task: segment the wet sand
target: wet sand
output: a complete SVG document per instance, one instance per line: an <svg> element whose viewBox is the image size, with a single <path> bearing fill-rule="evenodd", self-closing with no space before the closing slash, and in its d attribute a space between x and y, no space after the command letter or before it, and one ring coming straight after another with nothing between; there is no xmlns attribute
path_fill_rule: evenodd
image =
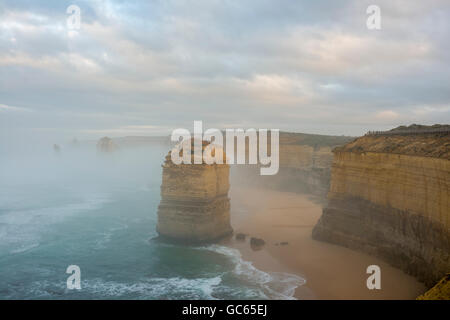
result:
<svg viewBox="0 0 450 320"><path fill-rule="evenodd" d="M229 240L228 244L240 250L244 259L252 261L255 267L267 272L286 272L299 275L306 279L306 284L298 288L295 293L295 297L299 299L414 299L426 290L424 285L400 270L392 267L378 258L356 251L335 245L318 241L312 239L311 234L313 227L320 217L323 206L306 195L268 190L233 187L230 193L232 206L231 211L231 219L235 234L242 233L249 235L244 242L234 238ZM366 285L366 281L369 276L366 272L368 265L378 265L381 269L381 290L369 290ZM262 239L267 243L259 250L252 250L249 243L249 236L257 237ZM280 245L281 242L287 242L287 245Z"/></svg>

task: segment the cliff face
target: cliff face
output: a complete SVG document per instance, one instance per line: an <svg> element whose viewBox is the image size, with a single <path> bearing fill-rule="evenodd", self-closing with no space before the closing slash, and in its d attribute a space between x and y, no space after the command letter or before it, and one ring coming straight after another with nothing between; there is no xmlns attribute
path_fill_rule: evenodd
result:
<svg viewBox="0 0 450 320"><path fill-rule="evenodd" d="M396 209L423 216L441 224L445 227L449 228L449 221L450 203L449 198L450 176L450 161L445 159L394 154L369 152L360 154L342 151L336 151L333 166L329 198L333 199L342 196L349 196L361 198L375 204Z"/></svg>
<svg viewBox="0 0 450 320"><path fill-rule="evenodd" d="M318 195L325 196L328 190L330 181L331 166L333 154L330 147L314 147L307 145L300 145L280 144L280 166L279 173L269 181L270 177L268 178L267 184L281 190L299 192Z"/></svg>
<svg viewBox="0 0 450 320"><path fill-rule="evenodd" d="M279 190L312 194L325 197L329 189L330 178L331 174L331 166L333 158L332 148L337 145L345 143L351 140L351 137L327 136L282 132L280 135L279 156L280 164L279 171L276 175L270 176L261 176L259 173L259 166L244 165L233 167L233 180L240 184L251 184Z"/></svg>
<svg viewBox="0 0 450 320"><path fill-rule="evenodd" d="M229 183L229 166L225 164L184 164L176 165L172 163L169 153L163 166L163 170L161 190L161 200L158 210L158 220L157 231L163 237L174 240L197 243L213 241L232 233L230 222L230 202L228 197Z"/></svg>
<svg viewBox="0 0 450 320"><path fill-rule="evenodd" d="M400 267L429 285L433 284L450 270L450 162L447 156L450 144L450 136L439 134L424 134L420 135L366 136L334 150L330 190L328 197L329 202L313 232L313 238L331 242L358 249L381 256L394 265Z"/></svg>
<svg viewBox="0 0 450 320"><path fill-rule="evenodd" d="M292 145L280 144L280 167L287 168L303 169L320 168L331 168L333 156L332 152L330 147L318 147L315 149L314 147L306 145Z"/></svg>

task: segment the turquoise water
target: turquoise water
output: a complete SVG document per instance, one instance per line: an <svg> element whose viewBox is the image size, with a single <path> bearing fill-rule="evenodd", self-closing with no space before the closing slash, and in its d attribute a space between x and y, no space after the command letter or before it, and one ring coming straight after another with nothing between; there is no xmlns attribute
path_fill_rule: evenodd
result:
<svg viewBox="0 0 450 320"><path fill-rule="evenodd" d="M0 299L290 299L295 288L303 283L303 279L292 275L277 273L266 273L253 267L251 263L242 260L237 250L219 245L195 247L166 244L151 239L155 237L156 213L160 197L161 165L167 150L161 147L123 151L109 156L97 155L94 147L63 150L62 154L34 154L30 156L17 155L0 158ZM81 271L81 290L67 289L66 281L69 276L66 272L68 265L78 265Z"/></svg>

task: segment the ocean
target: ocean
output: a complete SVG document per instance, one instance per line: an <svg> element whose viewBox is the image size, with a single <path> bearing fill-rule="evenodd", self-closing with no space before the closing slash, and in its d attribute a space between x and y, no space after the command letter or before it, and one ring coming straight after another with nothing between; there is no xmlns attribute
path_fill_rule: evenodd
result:
<svg viewBox="0 0 450 320"><path fill-rule="evenodd" d="M305 280L295 275L280 273L269 273L256 269L251 262L243 260L238 250L221 245L189 246L169 244L156 240L157 207L160 201L161 165L167 152L167 147L136 148L105 155L96 153L95 145L80 147L64 147L60 154L55 154L51 148L45 152L3 154L0 160L0 299L292 299L295 288L303 284ZM71 265L79 266L81 273L81 289L67 289L67 280L70 275L65 270Z"/></svg>

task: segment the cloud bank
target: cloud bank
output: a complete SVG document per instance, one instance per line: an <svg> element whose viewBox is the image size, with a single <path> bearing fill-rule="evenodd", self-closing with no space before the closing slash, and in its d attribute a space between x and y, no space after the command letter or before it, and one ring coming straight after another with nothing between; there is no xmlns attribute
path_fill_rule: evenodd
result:
<svg viewBox="0 0 450 320"><path fill-rule="evenodd" d="M206 127L227 128L233 127L278 128L282 130L328 134L360 135L369 130L387 129L401 124L420 123L450 123L450 2L443 0L415 1L297 1L239 0L167 1L7 1L0 3L0 133L3 141L14 135L48 136L63 139L109 136L168 134L177 127L191 128L194 120L203 120ZM366 7L375 3L381 8L382 30L368 30L366 26ZM81 30L68 30L66 9L73 3L81 8Z"/></svg>

